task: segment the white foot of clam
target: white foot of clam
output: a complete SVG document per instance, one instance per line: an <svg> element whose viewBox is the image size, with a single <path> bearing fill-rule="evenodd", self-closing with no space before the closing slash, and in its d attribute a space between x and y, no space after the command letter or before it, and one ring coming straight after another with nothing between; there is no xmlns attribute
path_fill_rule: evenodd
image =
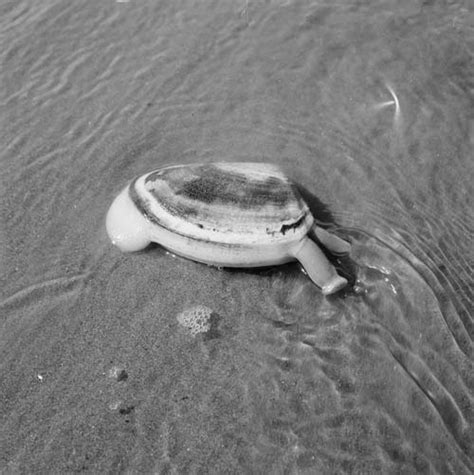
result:
<svg viewBox="0 0 474 475"><path fill-rule="evenodd" d="M139 251L147 247L151 242L148 236L148 230L149 224L141 212L139 212L129 196L127 186L115 199L108 212L106 219L106 226L107 232L113 244L117 246L120 250L127 252Z"/></svg>

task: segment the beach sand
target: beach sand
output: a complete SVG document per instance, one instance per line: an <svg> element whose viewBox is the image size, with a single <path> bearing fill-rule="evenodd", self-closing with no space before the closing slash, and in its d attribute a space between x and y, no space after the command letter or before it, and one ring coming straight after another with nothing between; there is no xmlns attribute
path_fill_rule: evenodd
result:
<svg viewBox="0 0 474 475"><path fill-rule="evenodd" d="M19 2L4 6L0 16L6 47L2 55L3 146L1 151L0 390L0 473L441 473L466 474L474 472L473 399L473 161L474 128L468 99L472 97L472 13L459 5L444 9L435 2L426 7L339 3L323 7L302 2L172 2L131 2ZM336 296L324 297L295 264L255 271L217 269L172 256L156 245L138 253L124 254L110 244L103 221L113 198L133 177L170 163L205 162L215 160L256 160L276 162L331 209L331 229L352 242L352 253L338 264L356 280L355 286ZM209 329L193 336L177 317L197 305L213 311Z"/></svg>

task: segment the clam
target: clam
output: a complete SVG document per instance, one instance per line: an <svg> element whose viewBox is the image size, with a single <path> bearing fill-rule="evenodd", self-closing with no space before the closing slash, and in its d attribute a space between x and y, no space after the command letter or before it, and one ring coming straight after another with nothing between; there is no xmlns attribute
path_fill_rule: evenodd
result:
<svg viewBox="0 0 474 475"><path fill-rule="evenodd" d="M347 242L316 225L310 210L295 186L276 165L263 163L236 162L169 166L154 171L134 179L116 198L107 214L106 225L108 234L113 244L123 251L137 251L145 248L151 242L156 242L175 254L200 262L221 267L260 267L277 265L298 259L309 276L327 295L336 292L347 284L347 280L338 274L316 242L322 243L329 250L338 253L349 252L350 246Z"/></svg>

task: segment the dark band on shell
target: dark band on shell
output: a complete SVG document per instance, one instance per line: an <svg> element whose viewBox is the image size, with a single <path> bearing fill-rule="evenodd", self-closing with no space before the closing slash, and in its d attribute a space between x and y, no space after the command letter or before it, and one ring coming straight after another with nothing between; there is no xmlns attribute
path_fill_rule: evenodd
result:
<svg viewBox="0 0 474 475"><path fill-rule="evenodd" d="M166 169L151 173L146 179L145 183L157 184L161 181L166 182L175 196L181 196L195 202L206 204L217 204L234 208L247 209L254 209L264 206L284 207L298 195L292 190L293 185L276 177L267 177L263 180L249 179L248 175L234 171L226 171L212 164L195 167L187 167ZM151 191L165 208L173 213L173 206L163 201L162 195Z"/></svg>

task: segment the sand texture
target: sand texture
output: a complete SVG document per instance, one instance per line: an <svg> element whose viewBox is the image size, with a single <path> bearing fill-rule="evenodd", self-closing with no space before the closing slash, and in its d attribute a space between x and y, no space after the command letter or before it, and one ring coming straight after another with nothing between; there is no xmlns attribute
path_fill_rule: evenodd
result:
<svg viewBox="0 0 474 475"><path fill-rule="evenodd" d="M468 2L268 1L40 1L21 0L0 6L1 47L0 254L0 473L320 474L433 473L462 475L474 473L474 344L474 197L474 61L474 14ZM275 162L305 189L311 208L324 225L353 244L351 254L333 262L352 285L339 295L324 297L295 263L257 271L216 269L168 254L158 245L127 255L111 245L103 226L109 205L131 178L168 164L242 160Z"/></svg>

